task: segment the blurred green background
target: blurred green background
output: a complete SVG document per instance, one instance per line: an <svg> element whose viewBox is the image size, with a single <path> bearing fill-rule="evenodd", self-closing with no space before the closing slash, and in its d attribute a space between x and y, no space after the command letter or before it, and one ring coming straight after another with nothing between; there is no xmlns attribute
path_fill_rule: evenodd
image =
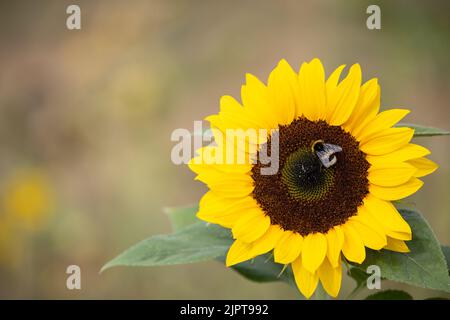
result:
<svg viewBox="0 0 450 320"><path fill-rule="evenodd" d="M386 107L404 107L412 109L407 121L450 129L450 2L446 1L206 1L140 1L11 1L0 2L0 298L175 298L237 298L298 298L297 292L283 284L253 284L215 262L156 268L119 268L97 273L104 263L134 243L151 235L171 231L163 207L196 203L206 190L186 166L175 166L170 160L170 133L176 128L192 128L193 122L217 111L220 95L229 94L238 97L245 73L250 72L265 80L280 58L286 58L296 70L302 61L320 57L329 73L339 65L360 62L365 80L378 76L382 87L382 105ZM440 165L439 171L426 179L426 186L408 202L424 213L442 243L450 245L450 156L449 137L422 138L420 142L433 150L431 158ZM82 290L67 291L65 269L70 264L80 265L82 274ZM82 30L66 30L66 7L70 4L79 4L82 12ZM382 17L382 30L366 29L366 9L369 4L380 4ZM385 282L383 288L407 288L418 299L442 294ZM345 278L341 297L345 297L354 284Z"/></svg>

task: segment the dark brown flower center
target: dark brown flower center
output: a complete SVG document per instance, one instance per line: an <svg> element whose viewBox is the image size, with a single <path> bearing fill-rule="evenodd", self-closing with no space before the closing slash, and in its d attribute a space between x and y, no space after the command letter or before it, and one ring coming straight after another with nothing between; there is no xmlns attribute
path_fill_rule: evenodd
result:
<svg viewBox="0 0 450 320"><path fill-rule="evenodd" d="M252 169L252 176L255 185L253 196L263 210L271 219L271 223L279 225L285 230L293 231L305 235L316 232L326 233L332 227L346 222L348 218L356 214L358 209L368 192L368 170L370 166L354 137L338 126L331 126L323 120L314 122L302 117L285 126L279 126L279 165L280 169L276 175L261 175L262 164L258 161ZM337 161L328 167L323 164L315 152L320 146L314 145L318 140L341 147L343 151L333 154ZM267 150L271 150L271 139L267 143Z"/></svg>

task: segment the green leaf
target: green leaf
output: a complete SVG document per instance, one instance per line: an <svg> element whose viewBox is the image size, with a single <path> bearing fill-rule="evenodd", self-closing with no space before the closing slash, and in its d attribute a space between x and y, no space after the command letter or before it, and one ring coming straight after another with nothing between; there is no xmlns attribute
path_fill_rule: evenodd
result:
<svg viewBox="0 0 450 320"><path fill-rule="evenodd" d="M278 264L274 262L272 254L266 254L258 256L251 260L237 264L236 266L230 267L241 275L249 280L257 282L270 282L281 281L286 282L290 284L294 283L292 271L288 266L284 271L282 264ZM225 258L222 257L218 260L225 262Z"/></svg>
<svg viewBox="0 0 450 320"><path fill-rule="evenodd" d="M357 287L365 284L367 280L367 279L370 275L368 274L364 271L358 268L352 267L348 270L347 274L353 279L354 279L357 285Z"/></svg>
<svg viewBox="0 0 450 320"><path fill-rule="evenodd" d="M198 211L198 206L187 206L185 207L166 207L162 210L169 216L173 231L177 231L187 226L195 223L201 221L195 216Z"/></svg>
<svg viewBox="0 0 450 320"><path fill-rule="evenodd" d="M381 276L387 279L425 288L450 292L450 279L443 253L439 244L429 225L423 217L415 211L399 209L402 215L412 228L413 240L407 242L411 252L407 253L400 253L387 250L376 251L367 249L366 260L360 265L355 264L353 265L365 271L369 265L378 265L381 270Z"/></svg>
<svg viewBox="0 0 450 320"><path fill-rule="evenodd" d="M450 273L450 247L448 246L441 246L442 251L446 261L447 265L447 267Z"/></svg>
<svg viewBox="0 0 450 320"><path fill-rule="evenodd" d="M282 281L290 283L294 279L290 268L283 269L283 265L274 262L272 255L266 254L254 258L254 259L239 264L232 267L231 268L249 280L257 282L269 282ZM198 210L198 206L192 206L188 207L170 207L164 208L165 213L169 216L173 229L177 231L189 225L199 221L195 215ZM225 264L225 255L216 259Z"/></svg>
<svg viewBox="0 0 450 320"><path fill-rule="evenodd" d="M374 294L368 296L365 300L413 300L412 296L408 293L403 291L397 290L385 290L387 291L378 292Z"/></svg>
<svg viewBox="0 0 450 320"><path fill-rule="evenodd" d="M168 215L175 233L167 235L160 235L152 237L137 244L106 264L102 269L102 271L115 266L156 266L189 263L215 259L225 263L225 255L233 241L230 231L217 225L211 225L200 222L194 215L198 211L197 206L185 207L165 208L164 212ZM271 254L266 254L236 265L231 268L249 280L257 282L266 282L281 281L293 284L293 274L290 268L283 269L283 265L275 263Z"/></svg>
<svg viewBox="0 0 450 320"><path fill-rule="evenodd" d="M445 130L437 128L407 123L400 123L395 126L397 127L407 127L411 128L415 130L414 135L414 137L426 137L433 136L450 135L450 131Z"/></svg>
<svg viewBox="0 0 450 320"><path fill-rule="evenodd" d="M367 280L370 275L366 272L365 271L355 267L349 267L347 273L356 283L356 286L353 291L349 294L348 299L349 299L357 295L360 291L366 287Z"/></svg>
<svg viewBox="0 0 450 320"><path fill-rule="evenodd" d="M231 234L228 229L215 225L198 222L169 235L158 235L142 241L127 250L106 264L101 271L117 266L156 266L191 263L209 260L225 255L232 242Z"/></svg>

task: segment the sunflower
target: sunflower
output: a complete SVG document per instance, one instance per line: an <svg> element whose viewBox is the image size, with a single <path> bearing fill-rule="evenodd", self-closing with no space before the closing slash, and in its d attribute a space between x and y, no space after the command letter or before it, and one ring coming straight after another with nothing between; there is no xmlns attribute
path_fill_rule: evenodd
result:
<svg viewBox="0 0 450 320"><path fill-rule="evenodd" d="M410 110L396 109L380 112L380 88L376 78L363 83L360 64L352 65L345 78L339 81L345 65L339 66L326 80L323 65L319 59L303 63L298 73L283 59L271 73L266 85L251 74L246 74L246 83L241 90L241 103L229 96L223 96L220 101L220 113L207 117L215 138L215 144L200 148L189 164L199 180L206 184L210 190L201 198L197 218L231 229L234 241L227 254L226 265L231 266L272 251L274 262L291 266L299 290L307 298L311 297L320 282L329 295L337 297L341 287L343 259L360 265L365 260L366 249L408 252L407 241L412 239L412 230L391 202L410 196L423 186L420 178L433 172L438 167L426 157L431 151L410 142L414 134L412 128L395 126ZM246 139L244 148L232 145L226 135L231 130L267 130L268 134ZM267 165L262 156L263 150L273 150L278 152L278 170L271 174L262 174ZM244 149L247 156L244 162L216 161L228 152ZM234 154L229 158L236 159Z"/></svg>

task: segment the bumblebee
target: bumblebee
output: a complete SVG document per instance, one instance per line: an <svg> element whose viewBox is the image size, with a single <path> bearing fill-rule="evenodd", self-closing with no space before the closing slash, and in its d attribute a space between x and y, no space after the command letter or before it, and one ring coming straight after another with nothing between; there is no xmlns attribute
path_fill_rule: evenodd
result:
<svg viewBox="0 0 450 320"><path fill-rule="evenodd" d="M335 164L336 164L337 160L337 158L335 154L339 152L342 152L342 148L340 146L332 144L326 143L322 140L317 140L311 145L311 149L314 154L315 152L315 154L321 163L325 168L329 168Z"/></svg>

